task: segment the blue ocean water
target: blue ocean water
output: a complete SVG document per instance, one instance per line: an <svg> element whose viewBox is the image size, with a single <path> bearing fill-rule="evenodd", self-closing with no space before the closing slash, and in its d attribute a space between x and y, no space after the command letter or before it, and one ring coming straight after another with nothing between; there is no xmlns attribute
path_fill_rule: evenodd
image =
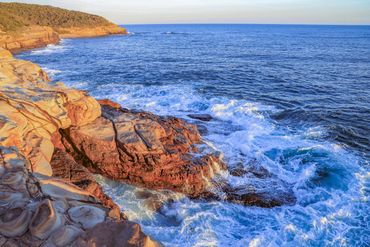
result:
<svg viewBox="0 0 370 247"><path fill-rule="evenodd" d="M127 27L131 35L81 39L65 39L58 45L21 53L18 57L39 63L52 77L53 81L62 81L71 86L86 90L96 98L109 98L121 103L124 107L147 110L162 115L174 115L195 123L200 124L186 116L190 113L208 113L215 119L208 123L200 123L209 130L204 136L208 144L224 154L224 159L230 167L241 165L248 167L251 161L257 162L281 180L291 185L298 202L292 206L283 206L270 209L243 206L224 202L192 201L180 195L166 191L160 192L144 191L152 196L142 197L143 189L99 178L107 193L113 197L131 219L140 223L144 231L169 246L370 246L369 192L370 188L370 26L307 26L285 25L134 25ZM226 173L222 174L230 183L242 186L252 186L258 190L272 190L271 182L254 177L235 177ZM166 203L158 210L152 210L153 202L164 201L170 198L172 203Z"/></svg>

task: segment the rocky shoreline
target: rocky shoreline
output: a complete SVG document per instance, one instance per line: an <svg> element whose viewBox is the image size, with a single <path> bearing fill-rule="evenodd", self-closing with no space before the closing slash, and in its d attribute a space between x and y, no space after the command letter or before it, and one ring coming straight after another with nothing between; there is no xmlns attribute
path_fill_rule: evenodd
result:
<svg viewBox="0 0 370 247"><path fill-rule="evenodd" d="M199 197L209 186L209 179L219 170L225 168L222 162L215 154L202 154L196 146L202 143L199 132L195 126L173 117L161 117L148 113L127 110L108 100L98 102L83 91L67 88L61 83L51 84L47 75L40 67L30 62L15 59L9 51L0 48L0 151L1 173L0 238L1 244L19 244L29 246L38 246L42 245L59 246L71 245L80 246L89 246L109 243L113 246L125 239L127 246L156 246L160 245L141 232L139 225L128 221L115 203L104 192L91 174L95 173L119 180L153 189L167 189L181 192L192 197Z"/></svg>
<svg viewBox="0 0 370 247"><path fill-rule="evenodd" d="M117 34L127 34L126 29L122 28L117 25L112 24L107 26L99 26L91 28L81 28L77 27L65 28L54 29L50 27L46 26L38 26L36 25L22 28L16 32L0 32L0 48L3 48L12 52L19 52L25 50L43 47L50 44L58 44L62 38L74 38L93 37L110 35Z"/></svg>
<svg viewBox="0 0 370 247"><path fill-rule="evenodd" d="M97 100L89 96L86 92L66 87L61 82L51 83L48 76L37 64L17 59L8 51L17 51L59 42L61 35L47 27L37 27L33 36L29 33L20 35L21 39L7 39L13 41L0 43L5 48L0 48L0 198L0 246L160 246L160 244L144 234L138 224L130 222L114 201L106 195L92 174L99 174L109 178L149 189L163 189L179 192L191 198L200 198L208 200L224 200L240 204L264 207L271 207L295 203L295 197L289 186L277 180L274 176L257 164L249 164L247 170L241 166L228 171L218 152L211 149L203 141L198 127L175 117L159 116L146 112L126 109L111 100ZM271 181L270 188L273 192L259 192L253 187L233 187L218 173L227 173L236 177L250 174L263 180ZM79 29L64 33L65 37L73 37L74 33L78 33L77 37L104 35L126 32L116 26L111 29L96 29L83 32ZM188 116L202 122L212 121L212 116L195 114Z"/></svg>

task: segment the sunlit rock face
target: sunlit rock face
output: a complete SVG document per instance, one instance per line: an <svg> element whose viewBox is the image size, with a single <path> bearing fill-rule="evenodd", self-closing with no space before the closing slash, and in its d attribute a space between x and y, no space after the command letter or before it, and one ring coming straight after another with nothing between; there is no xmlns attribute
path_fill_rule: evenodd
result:
<svg viewBox="0 0 370 247"><path fill-rule="evenodd" d="M16 146L29 159L31 167L31 171L45 175L52 176L52 171L49 163L54 150L51 141L51 134L62 128L67 128L73 125L84 125L96 119L101 114L100 107L97 101L81 91L66 88L62 84L54 85L49 84L49 80L47 74L38 66L29 62L15 59L5 52L3 52L0 58L0 105L1 109L0 128L0 145L5 146Z"/></svg>
<svg viewBox="0 0 370 247"><path fill-rule="evenodd" d="M111 224L112 232L105 232L107 238L117 239L129 241L135 246L158 246L158 244L142 233L139 225L119 218L111 217L110 209L104 206L90 193L62 180L33 173L28 170L28 161L14 148L0 147L0 199L0 243L18 246L68 246L72 245L79 246L95 246L99 241L94 233L101 228L101 224Z"/></svg>
<svg viewBox="0 0 370 247"><path fill-rule="evenodd" d="M92 37L109 35L116 34L127 34L127 33L126 29L113 24L110 25L93 27L88 28L86 27L59 28L58 27L57 31L59 34L60 38L68 38L87 37Z"/></svg>
<svg viewBox="0 0 370 247"><path fill-rule="evenodd" d="M106 238L125 240L134 246L159 246L143 233L139 225L127 221L115 203L105 195L88 170L75 162L72 157L58 148L58 130L75 126L85 125L93 121L101 115L100 106L97 101L81 91L66 88L62 84L54 85L49 84L48 76L36 65L29 62L14 59L8 51L0 49L0 199L0 243L9 246L71 246L96 246L98 240L94 238L95 227L99 224L110 224L118 230L106 234ZM58 162L58 158L64 162L62 167ZM51 177L55 173L59 178Z"/></svg>
<svg viewBox="0 0 370 247"><path fill-rule="evenodd" d="M0 33L0 47L15 52L27 49L37 48L45 46L49 44L55 44L59 42L60 38L57 32L50 27L40 26L28 26L30 27L25 27L20 30L16 32L6 33Z"/></svg>
<svg viewBox="0 0 370 247"><path fill-rule="evenodd" d="M82 126L74 126L62 131L64 145L76 160L83 163L93 171L111 178L154 189L167 189L176 191L196 197L202 194L208 188L210 179L221 169L225 169L224 165L217 155L209 153L203 154L198 150L197 145L202 144L200 135L196 127L177 118L167 117L161 117L145 112L138 112L116 107L113 103L101 102L103 115L92 122Z"/></svg>

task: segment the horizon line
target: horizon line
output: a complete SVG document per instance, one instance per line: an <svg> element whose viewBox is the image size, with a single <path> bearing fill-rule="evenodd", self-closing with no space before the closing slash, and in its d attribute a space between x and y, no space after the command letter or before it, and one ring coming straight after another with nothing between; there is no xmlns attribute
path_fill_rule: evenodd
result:
<svg viewBox="0 0 370 247"><path fill-rule="evenodd" d="M135 23L117 24L121 26L128 25L277 25L306 26L370 26L370 23L358 23L354 24L344 23L343 24L339 23L237 23L239 22L231 23L221 23L223 22L217 23L205 23L207 22L202 23L202 22L198 23L194 23L188 22L190 23L185 23L179 22L181 23Z"/></svg>

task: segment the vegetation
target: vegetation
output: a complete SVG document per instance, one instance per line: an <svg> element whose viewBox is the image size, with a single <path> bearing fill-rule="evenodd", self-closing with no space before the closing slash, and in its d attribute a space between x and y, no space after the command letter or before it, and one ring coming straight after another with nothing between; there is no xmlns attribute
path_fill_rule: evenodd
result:
<svg viewBox="0 0 370 247"><path fill-rule="evenodd" d="M109 25L112 23L102 17L77 11L72 11L56 7L32 4L14 3L0 3L0 29L4 31L14 31L20 28L32 25L49 26L56 29L60 28L81 27L91 27Z"/></svg>

